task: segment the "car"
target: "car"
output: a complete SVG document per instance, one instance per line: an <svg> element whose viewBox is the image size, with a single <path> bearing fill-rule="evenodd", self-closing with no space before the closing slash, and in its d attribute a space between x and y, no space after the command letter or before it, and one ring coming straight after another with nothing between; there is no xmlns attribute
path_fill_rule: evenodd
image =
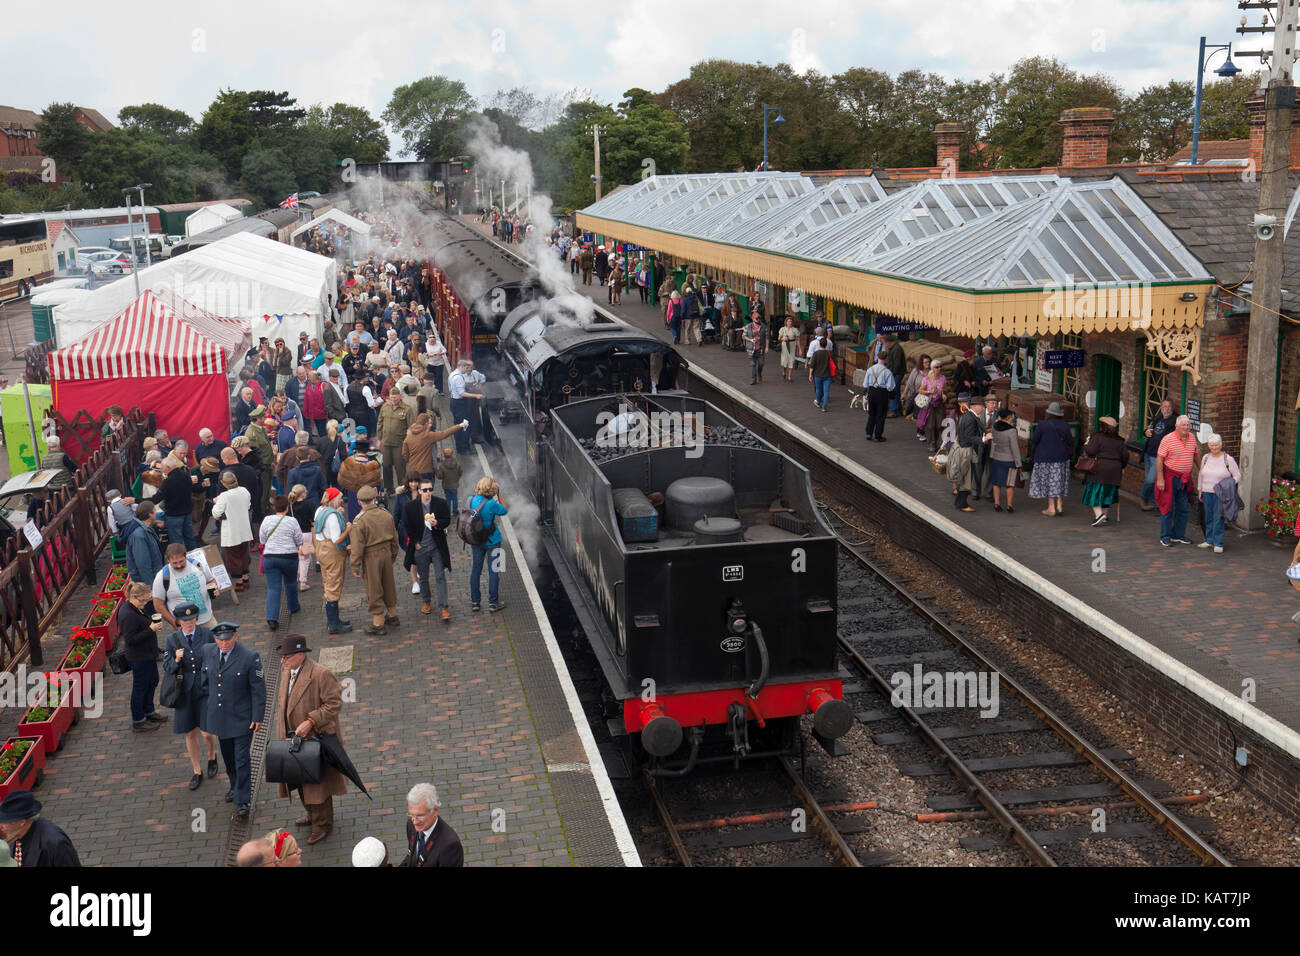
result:
<svg viewBox="0 0 1300 956"><path fill-rule="evenodd" d="M91 263L117 257L118 253L107 247L88 246L79 248L76 255L76 261L79 268L88 269Z"/></svg>
<svg viewBox="0 0 1300 956"><path fill-rule="evenodd" d="M298 194L300 200L312 198L318 198L322 195L317 191L303 191Z"/></svg>
<svg viewBox="0 0 1300 956"><path fill-rule="evenodd" d="M166 238L167 245L172 246L179 244L186 241L187 237L183 235L174 235L168 234Z"/></svg>
<svg viewBox="0 0 1300 956"><path fill-rule="evenodd" d="M100 279L131 274L134 266L129 257L114 254L112 258L98 260L92 263L89 270L94 278Z"/></svg>

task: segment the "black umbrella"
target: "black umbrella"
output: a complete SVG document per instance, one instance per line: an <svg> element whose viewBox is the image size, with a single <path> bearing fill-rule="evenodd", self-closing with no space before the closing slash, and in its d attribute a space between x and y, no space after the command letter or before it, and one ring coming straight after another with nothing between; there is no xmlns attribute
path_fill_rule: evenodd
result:
<svg viewBox="0 0 1300 956"><path fill-rule="evenodd" d="M373 799L365 787L355 766L343 746L338 736L333 734L319 733L317 737L321 744L323 758L326 763L336 768L357 786L369 799Z"/></svg>

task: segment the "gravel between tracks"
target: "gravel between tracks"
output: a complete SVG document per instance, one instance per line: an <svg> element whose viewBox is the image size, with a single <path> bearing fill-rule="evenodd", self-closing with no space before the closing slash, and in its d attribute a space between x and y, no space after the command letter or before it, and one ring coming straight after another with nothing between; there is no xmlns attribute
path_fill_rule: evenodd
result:
<svg viewBox="0 0 1300 956"><path fill-rule="evenodd" d="M1178 751L1160 731L1063 657L1031 640L1016 624L983 601L965 591L922 556L892 541L854 508L836 503L833 507L840 519L858 529L863 548L886 569L913 579L915 589L934 595L930 604L945 613L950 624L1004 670L1027 687L1087 739L1125 748L1134 756L1134 770L1169 783L1174 794L1211 794L1209 803L1173 808L1178 817L1206 817L1216 826L1206 840L1233 863L1275 866L1292 866L1300 849L1300 832L1295 821L1261 805L1230 776ZM923 810L924 794L906 777L894 784L879 762L892 765L887 753L869 759L864 771L880 775L883 787L896 788L904 800L913 794ZM917 841L898 834L920 851L919 865L950 865L959 861L934 847L919 841L921 824L913 821L902 830L917 833ZM849 741L856 761L861 750L883 751L872 746L864 728L858 727ZM956 850L979 864L1018 863L1013 849L1006 860L996 861L993 853L974 854ZM1124 866L1125 851L1116 852L1107 863ZM927 828L943 835L958 825L947 824ZM816 487L820 502L831 501L822 488Z"/></svg>

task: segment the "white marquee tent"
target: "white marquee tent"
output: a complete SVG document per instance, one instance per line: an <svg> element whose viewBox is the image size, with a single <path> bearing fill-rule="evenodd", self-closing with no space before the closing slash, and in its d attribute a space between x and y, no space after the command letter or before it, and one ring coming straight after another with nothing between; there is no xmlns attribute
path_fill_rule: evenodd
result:
<svg viewBox="0 0 1300 956"><path fill-rule="evenodd" d="M243 320L255 343L260 336L273 340L278 336L293 344L301 330L319 338L325 319L332 317L332 302L337 290L337 267L334 260L259 236L243 233L234 235L139 271L140 289L169 290L197 307L218 316ZM127 276L55 309L53 319L57 344L62 348L81 340L121 312L137 298L134 277Z"/></svg>
<svg viewBox="0 0 1300 956"><path fill-rule="evenodd" d="M333 208L322 215L300 226L291 234L291 238L296 238L301 234L330 221L337 222L359 235L369 235L371 231L369 224L350 215L337 208Z"/></svg>
<svg viewBox="0 0 1300 956"><path fill-rule="evenodd" d="M214 203L203 207L190 214L185 221L185 236L191 237L222 224L242 218L243 214L240 210L225 203Z"/></svg>

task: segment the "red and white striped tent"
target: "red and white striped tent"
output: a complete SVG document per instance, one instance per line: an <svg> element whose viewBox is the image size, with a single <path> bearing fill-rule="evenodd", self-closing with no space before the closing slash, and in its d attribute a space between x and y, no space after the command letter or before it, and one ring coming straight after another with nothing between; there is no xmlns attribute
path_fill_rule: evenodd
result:
<svg viewBox="0 0 1300 956"><path fill-rule="evenodd" d="M157 427L196 445L199 428L208 427L219 437L228 438L230 384L226 371L243 355L248 343L244 323L215 316L164 290L149 290L83 340L49 354L53 404L65 420L71 421L81 410L98 419L109 405L117 404L128 410L135 405L156 415Z"/></svg>

